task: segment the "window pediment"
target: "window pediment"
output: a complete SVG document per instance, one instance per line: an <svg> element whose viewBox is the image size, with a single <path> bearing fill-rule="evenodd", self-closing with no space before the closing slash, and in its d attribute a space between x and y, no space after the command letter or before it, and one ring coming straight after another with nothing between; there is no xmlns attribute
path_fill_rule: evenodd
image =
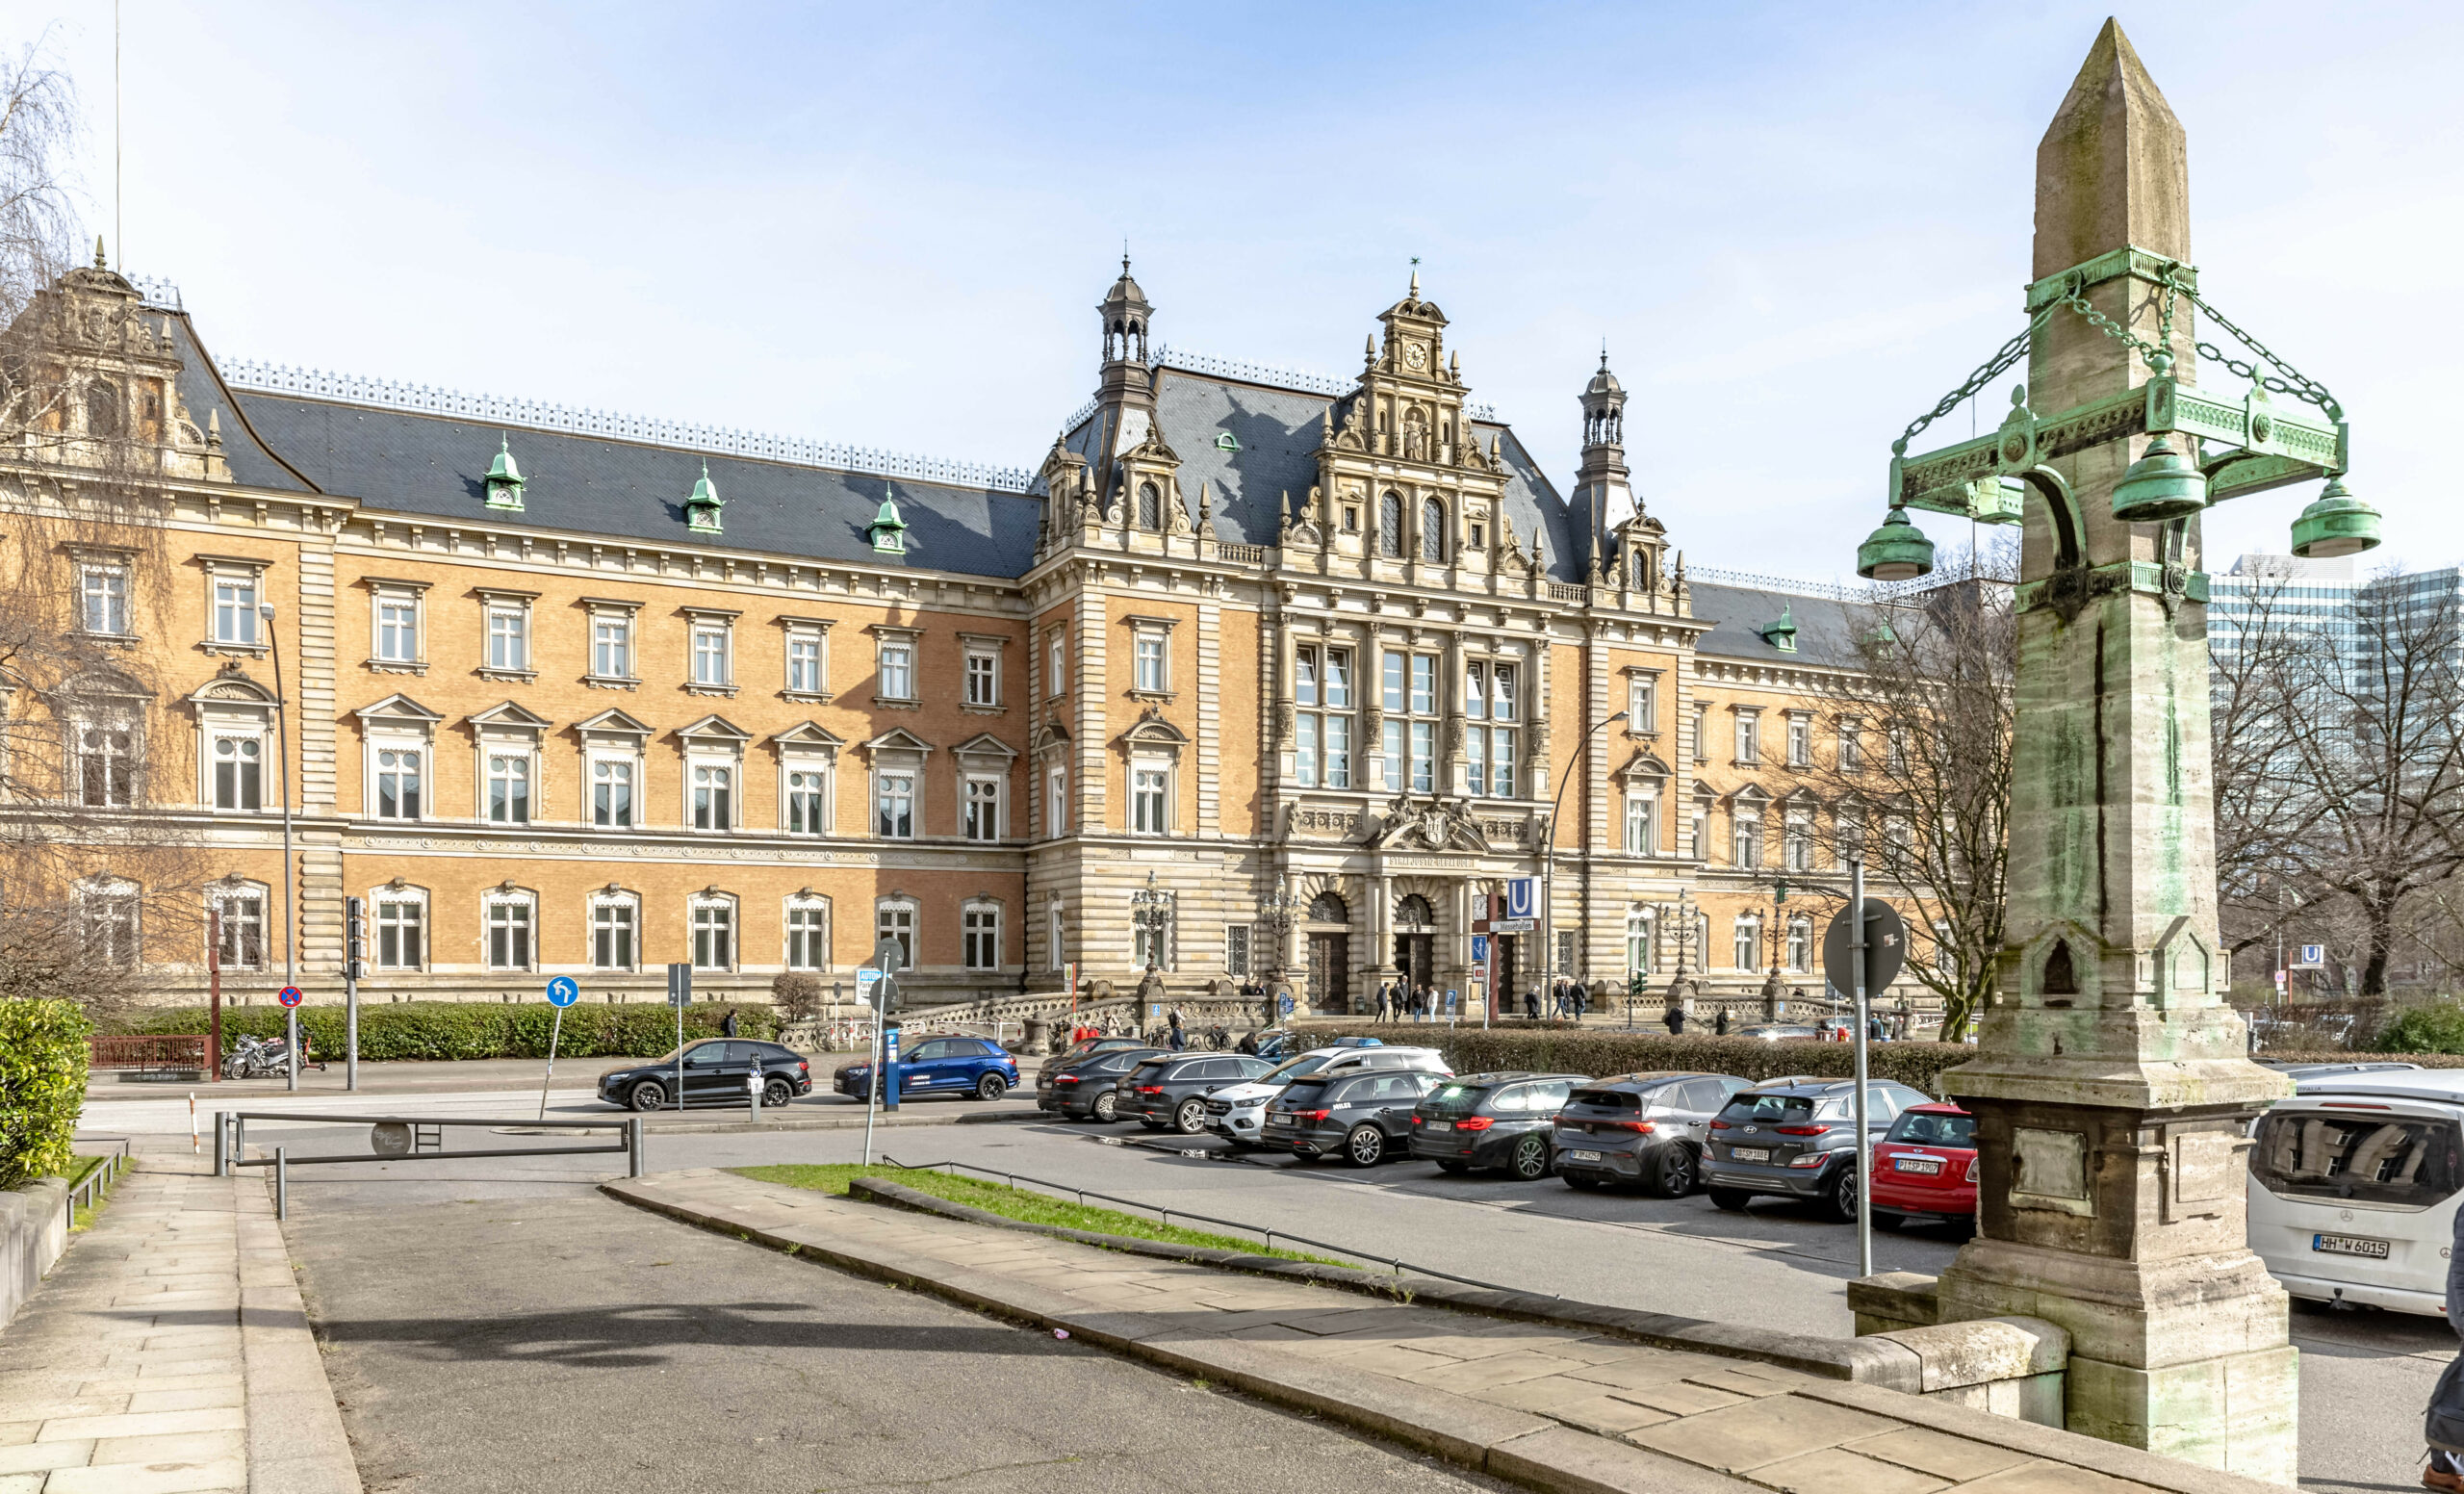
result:
<svg viewBox="0 0 2464 1494"><path fill-rule="evenodd" d="M1672 775L1671 767L1648 750L1637 750L1622 767L1616 770L1614 776L1629 781L1666 779Z"/></svg>
<svg viewBox="0 0 2464 1494"><path fill-rule="evenodd" d="M276 703L272 691L235 667L220 672L186 699L192 706L250 708L270 708Z"/></svg>
<svg viewBox="0 0 2464 1494"><path fill-rule="evenodd" d="M367 707L360 708L352 713L364 723L410 723L426 726L442 723L447 718L403 694L396 693Z"/></svg>
<svg viewBox="0 0 2464 1494"><path fill-rule="evenodd" d="M886 755L908 755L919 760L936 749L902 727L895 729L866 742L864 747L878 759Z"/></svg>
<svg viewBox="0 0 2464 1494"><path fill-rule="evenodd" d="M582 734L624 735L644 739L654 734L652 729L620 710L611 708L577 724L572 730Z"/></svg>
<svg viewBox="0 0 2464 1494"><path fill-rule="evenodd" d="M753 735L720 716L712 713L686 727L678 729L675 734L679 739L686 741L722 741L737 744L753 741Z"/></svg>
<svg viewBox="0 0 2464 1494"><path fill-rule="evenodd" d="M1016 750L991 733L983 733L953 749L954 755L962 760L971 760L971 766L989 766L996 760L1004 767L1018 756Z"/></svg>
<svg viewBox="0 0 2464 1494"><path fill-rule="evenodd" d="M1189 743L1189 737L1171 723L1151 709L1120 734L1116 741L1125 749L1174 750Z"/></svg>
<svg viewBox="0 0 2464 1494"><path fill-rule="evenodd" d="M553 723L535 714L515 702L508 700L484 711L475 713L467 719L467 724L474 727L537 733L552 729Z"/></svg>
<svg viewBox="0 0 2464 1494"><path fill-rule="evenodd" d="M808 719L774 734L770 739L771 746L783 752L827 753L834 754L846 745L845 740Z"/></svg>

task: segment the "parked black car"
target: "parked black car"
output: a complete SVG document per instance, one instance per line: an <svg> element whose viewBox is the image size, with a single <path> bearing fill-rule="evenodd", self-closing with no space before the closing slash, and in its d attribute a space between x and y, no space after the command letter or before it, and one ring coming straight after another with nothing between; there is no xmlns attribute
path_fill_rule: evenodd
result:
<svg viewBox="0 0 2464 1494"><path fill-rule="evenodd" d="M1717 1208L1740 1211L1758 1194L1813 1199L1835 1221L1855 1219L1858 1197L1855 1083L1847 1080L1771 1081L1737 1093L1711 1121L1702 1168L1707 1194ZM1911 1087L1888 1081L1868 1081L1868 1132L1880 1141L1901 1111L1930 1099Z"/></svg>
<svg viewBox="0 0 2464 1494"><path fill-rule="evenodd" d="M781 1107L812 1091L808 1061L781 1044L757 1041L716 1039L689 1044L683 1051L681 1069L684 1104L748 1105L748 1078L758 1068L762 1077L762 1102L765 1107ZM603 1101L642 1112L673 1107L680 1067L674 1051L659 1059L607 1070L600 1078L597 1096Z"/></svg>
<svg viewBox="0 0 2464 1494"><path fill-rule="evenodd" d="M1135 1067L1140 1060L1164 1051L1148 1046L1095 1051L1050 1060L1038 1073L1037 1097L1040 1110L1057 1113L1065 1119L1090 1119L1104 1124L1119 1120L1116 1080Z"/></svg>
<svg viewBox="0 0 2464 1494"><path fill-rule="evenodd" d="M1117 1113L1137 1119L1148 1129L1173 1128L1185 1135L1195 1135L1207 1128L1206 1096L1216 1091L1254 1079L1275 1067L1270 1060L1233 1054L1182 1052L1146 1056L1116 1082Z"/></svg>
<svg viewBox="0 0 2464 1494"><path fill-rule="evenodd" d="M1051 1062L1057 1064L1064 1063L1099 1052L1111 1052L1151 1048L1152 1044L1142 1038L1128 1036L1109 1036L1085 1040L1053 1056Z"/></svg>
<svg viewBox="0 0 2464 1494"><path fill-rule="evenodd" d="M1411 1120L1409 1149L1414 1158L1435 1161L1443 1172L1459 1172L1474 1169L1502 1168L1520 1180L1534 1180L1548 1175L1553 1166L1552 1137L1555 1118L1576 1087L1591 1083L1586 1075L1501 1071L1460 1076L1443 1081L1421 1100Z"/></svg>
<svg viewBox="0 0 2464 1494"><path fill-rule="evenodd" d="M1600 1079L1575 1089L1556 1120L1553 1140L1558 1173L1571 1188L1591 1189L1604 1184L1639 1185L1660 1198L1682 1198L1693 1192L1709 1121L1748 1081L1739 1077L1691 1072L1641 1072Z"/></svg>
<svg viewBox="0 0 2464 1494"><path fill-rule="evenodd" d="M1447 1081L1443 1074L1422 1069L1372 1069L1326 1076L1312 1074L1290 1082L1268 1105L1261 1132L1262 1146L1286 1146L1302 1159L1337 1154L1355 1167L1373 1166L1408 1139L1414 1108L1431 1088Z"/></svg>

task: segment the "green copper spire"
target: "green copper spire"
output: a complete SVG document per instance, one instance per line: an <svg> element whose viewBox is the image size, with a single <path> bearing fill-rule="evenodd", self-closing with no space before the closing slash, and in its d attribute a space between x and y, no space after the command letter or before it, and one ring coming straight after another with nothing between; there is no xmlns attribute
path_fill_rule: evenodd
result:
<svg viewBox="0 0 2464 1494"><path fill-rule="evenodd" d="M706 459L702 465L702 474L685 503L688 528L694 530L714 533L721 531L723 502L710 477Z"/></svg>
<svg viewBox="0 0 2464 1494"><path fill-rule="evenodd" d="M488 507L520 511L524 507L523 493L526 482L509 450L509 438L500 434L500 451L493 460L484 481L485 500Z"/></svg>
<svg viewBox="0 0 2464 1494"><path fill-rule="evenodd" d="M900 515L892 491L886 486L885 498L871 525L866 529L867 540L875 551L891 554L904 554L906 549L905 535L908 526Z"/></svg>

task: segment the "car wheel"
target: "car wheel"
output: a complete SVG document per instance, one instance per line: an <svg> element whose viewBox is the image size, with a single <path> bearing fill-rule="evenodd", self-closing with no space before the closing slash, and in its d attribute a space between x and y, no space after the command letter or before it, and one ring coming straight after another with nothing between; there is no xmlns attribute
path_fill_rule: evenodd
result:
<svg viewBox="0 0 2464 1494"><path fill-rule="evenodd" d="M1461 1160L1440 1160L1437 1165L1442 1173L1453 1175L1464 1174L1468 1170L1470 1164Z"/></svg>
<svg viewBox="0 0 2464 1494"><path fill-rule="evenodd" d="M1897 1233L1907 1223L1906 1217L1900 1214L1876 1208L1872 1213L1872 1222L1875 1228Z"/></svg>
<svg viewBox="0 0 2464 1494"><path fill-rule="evenodd" d="M1658 1153L1649 1177L1651 1191L1659 1198L1678 1198L1690 1195L1696 1184L1696 1163L1691 1149L1683 1145L1670 1145Z"/></svg>
<svg viewBox="0 0 2464 1494"><path fill-rule="evenodd" d="M1707 1189L1707 1197L1715 1207L1723 1211L1739 1212L1745 1210L1753 1196L1747 1191L1715 1187Z"/></svg>
<svg viewBox="0 0 2464 1494"><path fill-rule="evenodd" d="M664 1108L666 1104L666 1093L663 1085L654 1081L645 1081L634 1084L629 1092L628 1100L629 1107L634 1112L649 1112Z"/></svg>
<svg viewBox="0 0 2464 1494"><path fill-rule="evenodd" d="M1825 1212L1835 1222L1850 1223L1857 1218L1859 1194L1858 1179L1853 1165L1842 1165L1837 1175L1825 1189L1822 1199Z"/></svg>
<svg viewBox="0 0 2464 1494"><path fill-rule="evenodd" d="M1098 1123L1111 1124L1118 1120L1116 1095L1109 1091L1096 1095L1090 1108L1090 1119Z"/></svg>
<svg viewBox="0 0 2464 1494"><path fill-rule="evenodd" d="M1008 1085L1001 1075L987 1072L978 1081L974 1092L979 1100L993 1101L1000 1099L1006 1093Z"/></svg>
<svg viewBox="0 0 2464 1494"><path fill-rule="evenodd" d="M762 1104L767 1108L782 1108L790 1104L795 1096L792 1085L784 1079L772 1079L765 1084L762 1095Z"/></svg>
<svg viewBox="0 0 2464 1494"><path fill-rule="evenodd" d="M1202 1101L1193 1098L1184 1101L1175 1112L1174 1124L1182 1135L1198 1135L1205 1129L1205 1109Z"/></svg>
<svg viewBox="0 0 2464 1494"><path fill-rule="evenodd" d="M1345 1146L1345 1157L1352 1166L1364 1168L1373 1166L1384 1157L1386 1142L1383 1132L1373 1124L1365 1123L1356 1126L1348 1134Z"/></svg>
<svg viewBox="0 0 2464 1494"><path fill-rule="evenodd" d="M1531 1181L1550 1175L1553 1161L1549 1145L1545 1138L1535 1134L1524 1137L1517 1141L1509 1156L1508 1171L1518 1180Z"/></svg>
<svg viewBox="0 0 2464 1494"><path fill-rule="evenodd" d="M1596 1190L1600 1185L1600 1179L1595 1175L1584 1172L1560 1172L1561 1178L1570 1189L1587 1192Z"/></svg>

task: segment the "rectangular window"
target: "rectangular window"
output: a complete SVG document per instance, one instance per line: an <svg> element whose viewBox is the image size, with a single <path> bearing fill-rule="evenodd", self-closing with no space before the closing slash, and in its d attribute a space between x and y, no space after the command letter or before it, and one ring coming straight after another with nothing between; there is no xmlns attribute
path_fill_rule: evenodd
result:
<svg viewBox="0 0 2464 1494"><path fill-rule="evenodd" d="M695 764L691 770L694 829L707 831L723 831L732 828L732 770L729 766L713 764Z"/></svg>
<svg viewBox="0 0 2464 1494"><path fill-rule="evenodd" d="M380 597L376 604L376 658L390 662L415 662L418 658L418 600L406 597Z"/></svg>
<svg viewBox="0 0 2464 1494"><path fill-rule="evenodd" d="M1496 798L1517 797L1515 780L1517 759L1517 734L1509 728L1490 728L1491 748L1492 792Z"/></svg>
<svg viewBox="0 0 2464 1494"><path fill-rule="evenodd" d="M498 603L489 605L486 613L486 656L488 668L508 671L526 671L529 667L529 657L526 609L518 604Z"/></svg>
<svg viewBox="0 0 2464 1494"><path fill-rule="evenodd" d="M1707 761L1707 719L1709 708L1707 704L1698 704L1694 707L1690 728L1689 752L1697 762Z"/></svg>
<svg viewBox="0 0 2464 1494"><path fill-rule="evenodd" d="M254 895L223 897L216 905L220 916L218 959L222 967L228 969L260 969L266 963L264 898Z"/></svg>
<svg viewBox="0 0 2464 1494"><path fill-rule="evenodd" d="M1433 714L1436 709L1436 658L1431 656L1413 656L1411 659L1411 683L1410 708L1414 714Z"/></svg>
<svg viewBox="0 0 2464 1494"><path fill-rule="evenodd" d="M1804 714L1791 714L1788 719L1788 765L1792 767L1806 767L1810 765L1811 719Z"/></svg>
<svg viewBox="0 0 2464 1494"><path fill-rule="evenodd" d="M1630 974L1648 973L1656 967L1656 957L1653 920L1648 916L1632 916L1627 920L1627 968Z"/></svg>
<svg viewBox="0 0 2464 1494"><path fill-rule="evenodd" d="M591 765L594 824L601 827L629 828L634 824L633 790L633 763L597 759Z"/></svg>
<svg viewBox="0 0 2464 1494"><path fill-rule="evenodd" d="M531 961L532 909L526 901L492 900L486 906L486 932L489 968L521 970L529 968Z"/></svg>
<svg viewBox="0 0 2464 1494"><path fill-rule="evenodd" d="M1318 704L1318 655L1316 649L1303 647L1296 651L1295 699L1300 707L1311 707Z"/></svg>
<svg viewBox="0 0 2464 1494"><path fill-rule="evenodd" d="M909 772L882 772L877 775L877 803L876 835L886 837L910 838L913 837L914 775Z"/></svg>
<svg viewBox="0 0 2464 1494"><path fill-rule="evenodd" d="M606 679L631 679L629 639L630 619L619 616L600 616L593 620L592 675Z"/></svg>
<svg viewBox="0 0 2464 1494"><path fill-rule="evenodd" d="M881 644L879 657L879 673L880 692L884 698L895 700L912 700L916 698L912 644L904 640L886 640Z"/></svg>
<svg viewBox="0 0 2464 1494"><path fill-rule="evenodd" d="M1140 768L1133 771L1133 828L1140 833L1162 834L1167 830L1167 772L1161 769Z"/></svg>
<svg viewBox="0 0 2464 1494"><path fill-rule="evenodd" d="M1740 711L1735 715L1735 757L1738 763L1751 764L1758 763L1758 717L1752 712Z"/></svg>
<svg viewBox="0 0 2464 1494"><path fill-rule="evenodd" d="M1350 767L1351 752L1351 718L1347 715L1329 715L1324 722L1324 784L1328 788L1347 789L1351 786Z"/></svg>
<svg viewBox="0 0 2464 1494"><path fill-rule="evenodd" d="M252 646L259 641L258 589L254 576L217 576L214 585L214 640L218 643Z"/></svg>
<svg viewBox="0 0 2464 1494"><path fill-rule="evenodd" d="M1758 923L1750 920L1740 920L1734 925L1732 940L1732 963L1735 968L1748 969L1758 967L1759 962L1760 931Z"/></svg>
<svg viewBox="0 0 2464 1494"><path fill-rule="evenodd" d="M1250 945L1251 930L1249 925L1232 925L1226 927L1225 959L1226 973L1236 977L1245 977L1250 974Z"/></svg>
<svg viewBox="0 0 2464 1494"><path fill-rule="evenodd" d="M1140 691L1161 693L1168 689L1166 639L1159 634L1142 633L1136 639L1134 653L1134 688Z"/></svg>
<svg viewBox="0 0 2464 1494"><path fill-rule="evenodd" d="M1382 724L1379 747L1383 760L1385 787L1399 790L1402 785L1402 761L1403 723L1390 718Z"/></svg>
<svg viewBox="0 0 2464 1494"><path fill-rule="evenodd" d="M1708 806L1697 800L1690 821L1688 835L1688 856L1699 861L1707 860L1707 835L1709 816Z"/></svg>
<svg viewBox="0 0 2464 1494"><path fill-rule="evenodd" d="M1426 721L1410 722L1411 760L1410 781L1413 790L1419 792L1434 792L1434 758L1435 723Z"/></svg>
<svg viewBox="0 0 2464 1494"><path fill-rule="evenodd" d="M1329 650L1325 656L1325 670L1323 683L1323 704L1330 708L1347 709L1350 707L1350 657L1348 651Z"/></svg>
<svg viewBox="0 0 2464 1494"><path fill-rule="evenodd" d="M1067 683L1066 654L1066 633L1056 632L1051 638L1048 652L1047 682L1047 695L1058 696L1065 691Z"/></svg>
<svg viewBox="0 0 2464 1494"><path fill-rule="evenodd" d="M825 774L816 770L789 771L786 783L787 830L790 834L818 835L825 833L826 818Z"/></svg>
<svg viewBox="0 0 2464 1494"><path fill-rule="evenodd" d="M1734 863L1739 866L1754 866L1761 863L1761 824L1758 816L1739 812L1732 817L1732 853Z"/></svg>
<svg viewBox="0 0 2464 1494"><path fill-rule="evenodd" d="M1887 771L1895 776L1905 776L1909 771L1906 730L1902 725L1894 724L1887 729Z"/></svg>
<svg viewBox="0 0 2464 1494"><path fill-rule="evenodd" d="M901 948L903 968L914 968L915 926L915 907L911 903L886 903L877 906L877 941L895 940Z"/></svg>
<svg viewBox="0 0 2464 1494"><path fill-rule="evenodd" d="M725 970L732 968L734 945L733 906L725 902L695 905L691 911L693 965L697 969Z"/></svg>
<svg viewBox="0 0 2464 1494"><path fill-rule="evenodd" d="M822 639L811 634L790 634L786 648L786 688L790 693L816 694L823 692Z"/></svg>
<svg viewBox="0 0 2464 1494"><path fill-rule="evenodd" d="M1487 714L1488 690L1486 665L1479 662L1467 663L1463 693L1464 714L1473 720L1484 720Z"/></svg>
<svg viewBox="0 0 2464 1494"><path fill-rule="evenodd" d="M962 965L972 970L994 970L1000 966L999 914L997 909L971 906L962 912Z"/></svg>
<svg viewBox="0 0 2464 1494"><path fill-rule="evenodd" d="M1065 963L1065 922L1063 905L1056 901L1047 906L1047 962L1050 969L1061 970Z"/></svg>
<svg viewBox="0 0 2464 1494"><path fill-rule="evenodd" d="M86 807L129 807L134 801L134 734L127 729L109 727L88 727L78 732L78 760L81 801Z"/></svg>
<svg viewBox="0 0 2464 1494"><path fill-rule="evenodd" d="M530 818L530 758L527 752L492 752L487 755L487 817L492 823L526 824Z"/></svg>
<svg viewBox="0 0 2464 1494"><path fill-rule="evenodd" d="M1296 780L1299 786L1308 787L1317 786L1320 746L1318 730L1321 718L1313 712L1303 712L1297 716L1296 724Z"/></svg>
<svg viewBox="0 0 2464 1494"><path fill-rule="evenodd" d="M88 895L82 905L85 937L90 954L99 962L120 967L131 967L139 964L138 913L136 897L124 893Z"/></svg>
<svg viewBox="0 0 2464 1494"><path fill-rule="evenodd" d="M1838 740L1838 765L1843 772L1856 772L1861 770L1861 723L1853 719L1840 722Z"/></svg>
<svg viewBox="0 0 2464 1494"><path fill-rule="evenodd" d="M1784 863L1789 870L1810 871L1813 866L1813 841L1810 817L1792 811L1784 824Z"/></svg>
<svg viewBox="0 0 2464 1494"><path fill-rule="evenodd" d="M731 683L730 653L730 630L724 623L697 622L691 630L691 677L695 684L724 686Z"/></svg>
<svg viewBox="0 0 2464 1494"><path fill-rule="evenodd" d="M1046 832L1048 836L1057 837L1066 832L1068 823L1067 776L1065 770L1056 768L1049 773L1047 783Z"/></svg>
<svg viewBox="0 0 2464 1494"><path fill-rule="evenodd" d="M1514 666L1501 663L1494 666L1491 672L1492 699L1491 715L1495 720L1502 722L1515 720L1517 716L1516 672Z"/></svg>
<svg viewBox="0 0 2464 1494"><path fill-rule="evenodd" d="M1391 652L1383 655L1381 670L1381 702L1383 709L1392 713L1401 713L1405 708L1405 655Z"/></svg>
<svg viewBox="0 0 2464 1494"><path fill-rule="evenodd" d="M1468 762L1467 781L1470 792L1476 796L1485 794L1488 783L1487 757L1487 731L1486 727L1473 726L1465 732L1465 745Z"/></svg>
<svg viewBox="0 0 2464 1494"><path fill-rule="evenodd" d="M967 840L993 842L999 836L1000 780L973 777L966 782L962 820L962 834Z"/></svg>
<svg viewBox="0 0 2464 1494"><path fill-rule="evenodd" d="M1559 970L1571 974L1577 970L1578 963L1578 931L1570 929L1556 931L1557 953L1556 966Z"/></svg>
<svg viewBox="0 0 2464 1494"><path fill-rule="evenodd" d="M790 906L786 913L787 963L789 968L813 970L829 968L828 908L824 905Z"/></svg>
<svg viewBox="0 0 2464 1494"><path fill-rule="evenodd" d="M128 573L123 565L105 563L88 563L83 568L81 591L83 626L86 632L108 636L126 636L129 631L128 595Z"/></svg>
<svg viewBox="0 0 2464 1494"><path fill-rule="evenodd" d="M217 809L240 811L262 810L262 743L260 738L218 736L213 741L213 802Z"/></svg>
<svg viewBox="0 0 2464 1494"><path fill-rule="evenodd" d="M631 970L635 965L636 914L631 902L601 902L592 905L593 967L607 970Z"/></svg>
<svg viewBox="0 0 2464 1494"><path fill-rule="evenodd" d="M1627 797L1625 823L1625 849L1631 854L1648 855L1656 853L1656 800L1647 794L1631 794Z"/></svg>
<svg viewBox="0 0 2464 1494"><path fill-rule="evenodd" d="M970 706L988 708L998 706L998 657L988 653L969 652L964 660L964 703Z"/></svg>
<svg viewBox="0 0 2464 1494"><path fill-rule="evenodd" d="M1629 679L1628 731L1637 733L1656 733L1656 677L1636 674Z"/></svg>
<svg viewBox="0 0 2464 1494"><path fill-rule="evenodd" d="M419 901L378 898L375 903L376 964L380 969L418 970L424 966L424 904Z"/></svg>

